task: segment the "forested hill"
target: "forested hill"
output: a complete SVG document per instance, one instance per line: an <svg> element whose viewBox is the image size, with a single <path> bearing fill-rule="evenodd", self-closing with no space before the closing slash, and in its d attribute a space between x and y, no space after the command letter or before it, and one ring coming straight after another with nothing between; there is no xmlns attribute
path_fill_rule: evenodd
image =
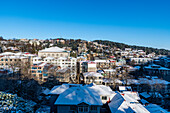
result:
<svg viewBox="0 0 170 113"><path fill-rule="evenodd" d="M142 50L146 51L146 53L150 53L154 52L159 55L160 54L165 55L169 54L167 53L170 52L170 50L163 49L159 49L150 47L139 46L133 45L129 45L122 43L114 42L106 40L95 40L92 42L98 42L98 44L101 44L106 45L112 47L116 47L122 49L127 48L131 48L135 49Z"/></svg>

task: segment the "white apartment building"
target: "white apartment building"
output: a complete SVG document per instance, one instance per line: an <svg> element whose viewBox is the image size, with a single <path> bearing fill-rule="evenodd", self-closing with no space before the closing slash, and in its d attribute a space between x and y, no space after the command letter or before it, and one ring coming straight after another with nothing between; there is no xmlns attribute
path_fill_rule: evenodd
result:
<svg viewBox="0 0 170 113"><path fill-rule="evenodd" d="M97 70L96 63L92 61L79 61L77 64L77 68L78 66L77 70L78 68L77 73L80 74L87 72L96 72Z"/></svg>
<svg viewBox="0 0 170 113"><path fill-rule="evenodd" d="M38 56L43 58L48 57L58 58L63 57L69 57L70 56L70 52L65 50L66 49L60 48L56 46L57 47L52 47L41 50L38 52Z"/></svg>
<svg viewBox="0 0 170 113"><path fill-rule="evenodd" d="M5 52L3 53L1 53L0 56L0 65L5 66L15 66L13 67L20 65L18 64L22 65L29 62L31 63L32 59L36 56L35 55L28 53L24 52L26 53L18 52L20 53Z"/></svg>
<svg viewBox="0 0 170 113"><path fill-rule="evenodd" d="M33 63L38 62L44 62L52 64L55 66L58 66L62 69L69 67L71 71L71 75L75 77L76 77L77 73L77 59L72 57L59 57L61 58L48 57L44 58L36 57L34 58L33 59Z"/></svg>
<svg viewBox="0 0 170 113"><path fill-rule="evenodd" d="M104 77L101 73L91 72L85 72L87 73L83 73L83 78L84 76L83 80L84 78L84 83L88 84L93 83L98 84L102 84L103 80L103 76Z"/></svg>
<svg viewBox="0 0 170 113"><path fill-rule="evenodd" d="M136 65L137 64L145 63L150 62L154 60L150 58L131 58L130 61L134 61Z"/></svg>
<svg viewBox="0 0 170 113"><path fill-rule="evenodd" d="M96 60L94 61L96 64L97 69L106 69L113 68L114 65L116 65L116 60Z"/></svg>

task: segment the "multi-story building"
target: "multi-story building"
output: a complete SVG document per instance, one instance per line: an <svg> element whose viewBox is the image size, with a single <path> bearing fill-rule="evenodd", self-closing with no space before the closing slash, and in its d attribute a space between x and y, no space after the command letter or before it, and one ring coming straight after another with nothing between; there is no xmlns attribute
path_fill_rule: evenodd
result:
<svg viewBox="0 0 170 113"><path fill-rule="evenodd" d="M150 58L131 58L130 61L135 63L136 64L143 64L148 62L152 62L154 60Z"/></svg>
<svg viewBox="0 0 170 113"><path fill-rule="evenodd" d="M112 78L116 77L116 70L112 69L103 69L104 73L104 78Z"/></svg>
<svg viewBox="0 0 170 113"><path fill-rule="evenodd" d="M91 61L81 61L77 63L77 74L83 74L85 72L96 72L97 71L96 64L95 62Z"/></svg>
<svg viewBox="0 0 170 113"><path fill-rule="evenodd" d="M168 68L163 67L159 65L151 64L153 65L145 66L144 69L144 73L147 75L154 76L158 76L159 78L163 78L165 80L170 81L170 75L169 77L170 73L170 69Z"/></svg>
<svg viewBox="0 0 170 113"><path fill-rule="evenodd" d="M103 75L100 74L102 73L90 72L85 72L87 73L83 73L83 75L84 83L88 84L93 83L98 84L102 84L103 80Z"/></svg>
<svg viewBox="0 0 170 113"><path fill-rule="evenodd" d="M48 72L51 67L53 67L51 64L43 62L38 62L40 63L35 63L31 66L31 70L32 78L33 78L41 83L44 82L45 82L49 79L48 78L50 72Z"/></svg>
<svg viewBox="0 0 170 113"><path fill-rule="evenodd" d="M7 52L0 54L0 64L1 66L12 67L20 67L22 65L29 63L29 62L33 57L35 55L31 55L24 53L18 53Z"/></svg>
<svg viewBox="0 0 170 113"><path fill-rule="evenodd" d="M70 81L71 79L71 75L70 77L71 73L70 74L71 70L69 68L66 68L62 69L58 69L55 74L54 76L56 81L57 80L60 82L68 82L68 83L72 81Z"/></svg>
<svg viewBox="0 0 170 113"><path fill-rule="evenodd" d="M107 69L112 68L116 65L116 61L114 60L96 60L94 61L96 64L97 69Z"/></svg>
<svg viewBox="0 0 170 113"><path fill-rule="evenodd" d="M49 63L55 66L58 66L62 69L69 68L71 70L70 74L74 79L76 77L77 73L77 59L72 57L59 57L61 58L48 57L44 58L36 57L34 58L33 59L33 63L36 62L34 63L39 62L44 62Z"/></svg>
<svg viewBox="0 0 170 113"><path fill-rule="evenodd" d="M56 66L60 66L63 70L63 68L68 68L66 67L70 68L71 72L72 73L70 73L72 77L76 77L77 73L77 59L72 57L67 58L61 57L57 59L56 60Z"/></svg>
<svg viewBox="0 0 170 113"><path fill-rule="evenodd" d="M56 58L63 57L69 57L70 56L70 52L65 50L65 49L57 47L52 47L48 48L41 50L38 52L38 56L43 58L48 57L52 57Z"/></svg>

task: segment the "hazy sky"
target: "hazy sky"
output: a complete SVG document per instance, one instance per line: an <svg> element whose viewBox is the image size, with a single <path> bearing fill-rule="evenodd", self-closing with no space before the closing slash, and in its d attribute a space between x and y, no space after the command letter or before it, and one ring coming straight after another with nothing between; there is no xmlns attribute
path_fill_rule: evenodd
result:
<svg viewBox="0 0 170 113"><path fill-rule="evenodd" d="M137 45L153 47L169 49L170 51L170 0L59 0L0 0L0 36L3 36L5 38L38 38L42 39L51 38L61 37L66 38L77 38L89 40L95 40L99 39L104 40L109 40L133 45Z"/></svg>

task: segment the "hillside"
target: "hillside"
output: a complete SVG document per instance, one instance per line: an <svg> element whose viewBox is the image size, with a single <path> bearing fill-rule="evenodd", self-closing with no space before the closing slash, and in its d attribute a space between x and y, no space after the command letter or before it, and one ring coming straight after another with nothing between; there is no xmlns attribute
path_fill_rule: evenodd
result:
<svg viewBox="0 0 170 113"><path fill-rule="evenodd" d="M168 55L168 52L170 52L170 50L163 49L159 49L150 47L139 46L133 45L129 45L122 43L115 42L106 40L95 40L92 42L97 42L97 43L109 46L113 48L114 47L116 47L122 49L127 48L131 48L135 49L142 50L146 51L146 53L150 53L155 52L158 56L159 54L164 55Z"/></svg>

